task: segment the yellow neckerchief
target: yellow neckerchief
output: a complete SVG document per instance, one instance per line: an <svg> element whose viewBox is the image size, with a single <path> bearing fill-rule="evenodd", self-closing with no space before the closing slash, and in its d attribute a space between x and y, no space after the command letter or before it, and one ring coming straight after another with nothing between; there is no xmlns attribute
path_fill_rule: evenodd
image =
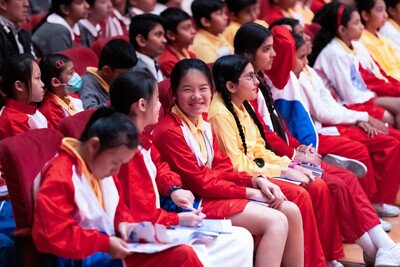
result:
<svg viewBox="0 0 400 267"><path fill-rule="evenodd" d="M303 18L304 24L309 25L311 24L314 17L314 13L312 12L310 8L303 4L299 2L297 2L297 3L293 8L289 9L290 11L288 12L293 12L298 14L299 15Z"/></svg>
<svg viewBox="0 0 400 267"><path fill-rule="evenodd" d="M268 23L267 23L263 20L256 19L254 22L255 23L265 27L266 28L268 28L269 27Z"/></svg>
<svg viewBox="0 0 400 267"><path fill-rule="evenodd" d="M216 44L220 44L222 40L221 39L222 34L216 35L213 34L203 29L199 29L198 33L205 36L208 39L213 43Z"/></svg>
<svg viewBox="0 0 400 267"><path fill-rule="evenodd" d="M57 102L61 107L67 110L70 115L73 115L77 113L77 112L75 108L71 102L71 101L68 96L62 99L56 95L50 92L48 92L50 98Z"/></svg>
<svg viewBox="0 0 400 267"><path fill-rule="evenodd" d="M62 140L61 150L62 149L72 154L77 157L78 170L82 172L86 178L94 193L96 197L96 198L103 209L104 211L104 204L103 197L99 181L89 170L85 162L80 155L77 150L78 147L82 144L79 140L72 138L67 137Z"/></svg>
<svg viewBox="0 0 400 267"><path fill-rule="evenodd" d="M199 115L199 117L197 121L197 125L193 124L187 117L180 109L180 108L175 105L171 108L171 112L175 114L182 119L183 122L188 126L190 131L193 135L195 139L199 146L202 156L203 160L204 158L207 163L208 159L208 155L206 146L203 134L204 130L203 119L201 115Z"/></svg>
<svg viewBox="0 0 400 267"><path fill-rule="evenodd" d="M335 40L339 42L340 45L344 48L347 53L357 54L356 53L356 52L353 46L353 49L349 48L340 38L336 37L334 37Z"/></svg>
<svg viewBox="0 0 400 267"><path fill-rule="evenodd" d="M400 31L400 25L392 19L390 18L388 18L388 22L394 27L395 27L397 31Z"/></svg>
<svg viewBox="0 0 400 267"><path fill-rule="evenodd" d="M108 94L109 92L110 85L101 77L97 74L97 71L98 69L94 67L87 67L87 72L88 72L95 76L99 82L100 84L104 89Z"/></svg>

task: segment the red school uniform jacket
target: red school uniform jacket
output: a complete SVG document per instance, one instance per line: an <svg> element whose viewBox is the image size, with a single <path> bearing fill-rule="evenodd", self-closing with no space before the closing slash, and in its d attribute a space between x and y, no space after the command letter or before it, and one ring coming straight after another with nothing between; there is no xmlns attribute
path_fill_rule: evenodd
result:
<svg viewBox="0 0 400 267"><path fill-rule="evenodd" d="M274 22L278 20L286 17L283 10L279 7L270 3L269 0L263 0L261 1L259 19L266 21L269 25Z"/></svg>
<svg viewBox="0 0 400 267"><path fill-rule="evenodd" d="M61 150L58 156L51 160L50 162L42 173L42 179L35 206L34 221L32 235L35 245L40 252L53 254L62 257L70 259L83 259L97 252L107 252L109 248L109 235L101 233L96 227L95 223L89 228L84 229L80 225L78 220L83 220L87 222L92 219L81 212L75 201L76 189L73 179L74 176L80 177L81 173L76 156L69 151ZM120 197L115 208L114 221L114 228L121 222L134 222L121 198ZM107 207L107 198L103 195L105 207Z"/></svg>
<svg viewBox="0 0 400 267"><path fill-rule="evenodd" d="M164 75L169 78L171 75L172 70L176 63L182 59L185 58L184 56L179 54L176 50L169 45L166 45L166 48L163 53L159 56L158 61L161 70ZM185 52L186 52L188 56L187 58L196 58L196 55L192 52L186 49Z"/></svg>
<svg viewBox="0 0 400 267"><path fill-rule="evenodd" d="M359 66L359 70L362 77L367 86L367 88L373 91L378 95L376 96L391 96L396 97L400 96L400 82L394 78L386 74L386 72L381 68L379 64L375 61L375 62L378 67L381 74L387 79L386 81L378 78L372 72L368 70L363 68L361 64Z"/></svg>
<svg viewBox="0 0 400 267"><path fill-rule="evenodd" d="M48 126L47 122L45 118L37 109L36 105L26 104L16 101L12 99L7 99L6 104L0 112L0 140L9 137L25 132L32 129L41 128L47 128Z"/></svg>
<svg viewBox="0 0 400 267"><path fill-rule="evenodd" d="M160 152L162 159L169 163L170 168L180 175L184 187L200 197L211 198L229 199L232 198L245 199L246 193L246 187L251 187L252 176L244 172L235 172L230 159L220 151L217 142L213 142L214 138L205 142L212 142L212 146L214 151L214 156L211 167L203 166L199 166L192 150L186 142L181 128L182 122L178 116L170 112L162 118L154 130L154 136L153 140L155 145Z"/></svg>
<svg viewBox="0 0 400 267"><path fill-rule="evenodd" d="M131 214L136 221L150 221L153 223L162 224L167 226L179 224L179 219L177 213L168 212L159 207L159 202L158 189L163 195L167 195L169 188L173 185L181 185L181 183L179 175L171 171L167 163L162 161L159 153L152 143L148 134L142 132L141 139L141 143L137 153L132 160L122 166L118 175L118 179L122 187L122 194L120 193L129 209Z"/></svg>
<svg viewBox="0 0 400 267"><path fill-rule="evenodd" d="M42 103L39 108L41 112L46 118L49 124L54 128L55 128L60 121L65 117L73 115L74 114L69 114L67 110L62 107L50 94L45 94L45 96ZM83 109L82 104L80 100L76 98L75 100L73 96L70 96L71 102L71 103L74 107L75 108L77 113L84 110ZM80 102L79 105L76 105L77 102Z"/></svg>

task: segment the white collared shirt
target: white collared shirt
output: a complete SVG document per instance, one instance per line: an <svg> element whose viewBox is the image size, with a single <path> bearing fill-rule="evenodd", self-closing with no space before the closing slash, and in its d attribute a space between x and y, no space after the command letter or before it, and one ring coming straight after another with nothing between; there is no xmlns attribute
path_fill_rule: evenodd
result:
<svg viewBox="0 0 400 267"><path fill-rule="evenodd" d="M18 32L19 32L21 28L17 25L14 24L14 23L2 16L0 16L0 25L4 28L7 33L12 32L15 38L15 40L17 44L18 50L20 54L24 53L24 49L18 38Z"/></svg>
<svg viewBox="0 0 400 267"><path fill-rule="evenodd" d="M155 63L155 59L153 59L148 56L136 51L136 53L137 57L141 59L146 64L148 68L151 72L154 78L159 82L163 80L164 80L164 78L160 69L156 70Z"/></svg>
<svg viewBox="0 0 400 267"><path fill-rule="evenodd" d="M79 22L80 24L88 30L93 37L98 37L100 30L101 32L101 28L100 24L94 25L86 19L81 19Z"/></svg>
<svg viewBox="0 0 400 267"><path fill-rule="evenodd" d="M80 31L77 23L75 24L73 28L71 28L64 18L57 14L53 13L47 17L47 22L57 24L59 24L65 27L69 30L71 37L72 41L76 40L75 39L75 35L80 36Z"/></svg>

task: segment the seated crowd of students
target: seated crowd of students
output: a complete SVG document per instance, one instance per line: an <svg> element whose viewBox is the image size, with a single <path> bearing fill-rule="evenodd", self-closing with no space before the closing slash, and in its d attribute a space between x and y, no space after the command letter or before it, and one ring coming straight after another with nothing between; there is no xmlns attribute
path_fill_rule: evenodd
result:
<svg viewBox="0 0 400 267"><path fill-rule="evenodd" d="M370 266L400 266L400 247L388 235L392 225L380 218L400 215L396 202L400 181L400 84L400 0L158 0L119 1L115 0L58 0L46 1L0 0L0 86L2 102L0 113L0 140L35 129L46 128L55 129L66 118L88 109L95 110L79 139L65 137L56 156L45 165L37 181L32 238L45 266L227 266L279 266L308 267L343 266L338 260L344 257L343 242L356 243L362 248L365 263ZM154 254L130 253L128 247L131 231L140 235L145 221L155 224L197 227L205 219L230 219L234 227L231 234L221 234L211 245L180 245ZM15 226L10 198L4 192L0 199L0 266L12 266L15 262L14 234ZM101 50L97 66L88 66L82 77L74 70L74 62L62 51L82 46L90 47L100 40L107 40ZM19 26L29 18L30 9L44 16L30 31ZM317 176L310 170L309 165L323 170ZM0 188L6 188L5 179L0 177Z"/></svg>

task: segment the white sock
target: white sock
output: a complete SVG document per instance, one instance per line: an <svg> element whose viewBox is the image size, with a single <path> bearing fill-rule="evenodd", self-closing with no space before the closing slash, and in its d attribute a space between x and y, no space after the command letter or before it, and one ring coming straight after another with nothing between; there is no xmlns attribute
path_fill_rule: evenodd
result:
<svg viewBox="0 0 400 267"><path fill-rule="evenodd" d="M373 258L375 257L377 251L377 247L375 245L368 232L365 232L360 238L355 241L355 243L359 245L367 255Z"/></svg>
<svg viewBox="0 0 400 267"><path fill-rule="evenodd" d="M396 245L394 242L387 234L382 228L380 225L378 225L367 231L367 232L375 245L378 249L381 248L388 250L395 246Z"/></svg>

